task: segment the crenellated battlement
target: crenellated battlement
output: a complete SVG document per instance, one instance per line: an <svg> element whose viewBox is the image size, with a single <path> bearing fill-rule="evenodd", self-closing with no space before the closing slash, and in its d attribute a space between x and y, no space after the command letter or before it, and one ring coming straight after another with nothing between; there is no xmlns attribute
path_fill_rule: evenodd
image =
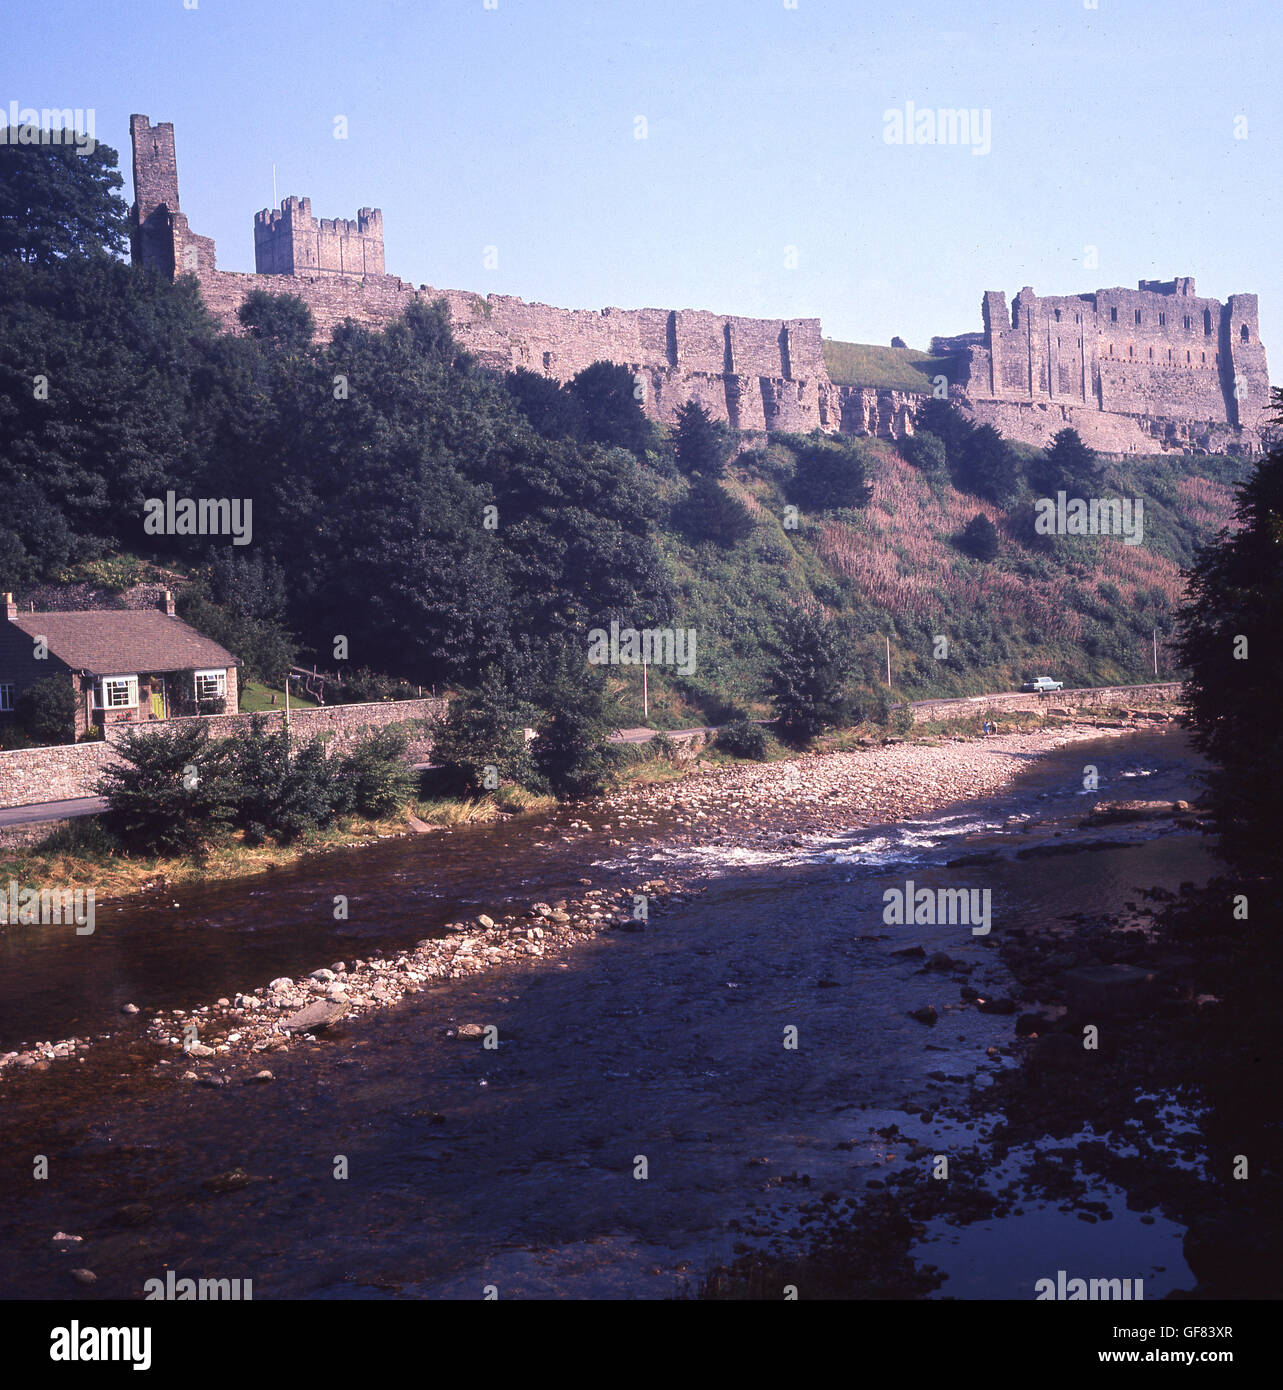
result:
<svg viewBox="0 0 1283 1390"><path fill-rule="evenodd" d="M278 208L260 210L254 217L255 260L257 273L279 275L320 274L362 277L384 274L383 223L381 209L361 208L356 219L315 219L309 197L287 196Z"/></svg>

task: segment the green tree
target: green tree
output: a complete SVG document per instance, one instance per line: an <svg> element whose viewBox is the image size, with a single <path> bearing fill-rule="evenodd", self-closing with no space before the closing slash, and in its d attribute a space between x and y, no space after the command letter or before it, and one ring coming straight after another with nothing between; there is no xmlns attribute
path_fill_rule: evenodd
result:
<svg viewBox="0 0 1283 1390"><path fill-rule="evenodd" d="M915 433L926 432L934 435L943 442L949 467L955 468L961 458L964 446L975 428L971 422L950 400L931 397L919 407L914 417Z"/></svg>
<svg viewBox="0 0 1283 1390"><path fill-rule="evenodd" d="M747 507L713 476L698 473L693 477L687 496L675 509L675 519L687 536L695 542L708 541L729 549L744 540L755 530L755 521Z"/></svg>
<svg viewBox="0 0 1283 1390"><path fill-rule="evenodd" d="M1010 446L993 426L982 425L972 431L966 438L955 467L951 456L955 484L959 489L984 498L1003 508L1011 506L1019 496L1021 481L1019 461Z"/></svg>
<svg viewBox="0 0 1283 1390"><path fill-rule="evenodd" d="M1072 496L1091 496L1102 470L1100 461L1095 453L1087 447L1074 429L1068 427L1058 432L1053 438L1051 446L1045 451L1041 464L1036 467L1036 482L1049 496L1062 489Z"/></svg>
<svg viewBox="0 0 1283 1390"><path fill-rule="evenodd" d="M442 767L440 780L447 791L470 796L485 790L494 790L502 781L528 785L534 772L525 732L537 716L533 708L520 699L497 671L492 671L475 692L450 702L448 713L435 728L432 759Z"/></svg>
<svg viewBox="0 0 1283 1390"><path fill-rule="evenodd" d="M343 757L332 760L334 777L344 790L337 810L357 812L376 819L391 816L406 805L414 791L414 776L405 759L410 738L404 728L391 725L371 731Z"/></svg>
<svg viewBox="0 0 1283 1390"><path fill-rule="evenodd" d="M582 439L584 431L583 414L578 397L552 378L521 367L505 375L505 385L517 408L540 435L550 439Z"/></svg>
<svg viewBox="0 0 1283 1390"><path fill-rule="evenodd" d="M696 473L718 480L724 476L727 464L736 447L736 439L727 425L712 419L703 406L692 400L679 408L672 440L674 453L679 469L689 476Z"/></svg>
<svg viewBox="0 0 1283 1390"><path fill-rule="evenodd" d="M798 609L786 614L780 624L774 662L768 674L768 685L778 727L783 737L802 744L826 729L845 723L853 710L849 685L852 669L848 645L837 624L815 612Z"/></svg>
<svg viewBox="0 0 1283 1390"><path fill-rule="evenodd" d="M638 398L633 374L626 367L606 361L599 361L582 370L568 383L568 390L579 404L584 439L608 448L625 448L639 458L654 444L655 431Z"/></svg>
<svg viewBox="0 0 1283 1390"><path fill-rule="evenodd" d="M286 607L285 573L275 561L259 552L247 557L227 548L214 551L206 573L180 591L176 606L182 618L203 635L220 644L241 661L240 679L245 682L279 683L297 659L297 643L283 621Z"/></svg>
<svg viewBox="0 0 1283 1390"><path fill-rule="evenodd" d="M906 436L900 443L900 454L913 466L930 476L943 476L947 470L947 453L944 442L939 436L926 429L919 429L914 434Z"/></svg>
<svg viewBox="0 0 1283 1390"><path fill-rule="evenodd" d="M121 762L107 766L95 790L107 800L106 825L130 850L149 855L202 854L225 833L234 814L232 789L226 774L226 749L210 742L206 725L200 723L165 731L129 731L117 747Z"/></svg>
<svg viewBox="0 0 1283 1390"><path fill-rule="evenodd" d="M216 339L193 280L172 284L105 257L72 258L50 266L0 260L0 493L7 503L0 511L0 555L14 580L46 576L64 567L72 555L89 560L117 548L144 554L180 549L181 539L149 536L143 529L144 502L172 488L184 496L216 436L207 417L222 393L211 389L207 372Z"/></svg>
<svg viewBox="0 0 1283 1390"><path fill-rule="evenodd" d="M117 171L118 151L100 142L82 154L74 143L44 144L22 142L24 136L39 138L40 132L29 126L8 130L8 141L0 147L0 261L12 258L23 263L50 266L67 257L120 253L126 244L126 205L116 191L123 186L123 176Z"/></svg>
<svg viewBox="0 0 1283 1390"><path fill-rule="evenodd" d="M1276 715L1283 685L1283 649L1278 638L1283 620L1283 448L1274 448L1240 489L1236 510L1237 526L1203 549L1187 574L1189 599L1180 612L1176 649L1188 674L1184 688L1196 744L1213 765L1207 779L1222 854L1243 873L1278 876L1283 817L1278 791L1283 782L1283 733Z"/></svg>
<svg viewBox="0 0 1283 1390"><path fill-rule="evenodd" d="M293 750L289 732L281 727L270 728L264 716L255 715L249 728L229 738L224 745L226 781L233 826L243 831L246 844L259 845L270 839L288 845L312 830L330 825L338 811L351 804L351 792L343 777L340 759L327 760L325 745L319 738Z"/></svg>
<svg viewBox="0 0 1283 1390"><path fill-rule="evenodd" d="M810 512L842 508L864 508L872 496L872 489L866 480L867 447L860 440L834 437L817 431L807 437L788 436L786 441L796 460L796 472L788 488L789 499Z"/></svg>
<svg viewBox="0 0 1283 1390"><path fill-rule="evenodd" d="M539 723L532 753L535 770L558 799L573 800L600 794L607 783L610 765L603 747L611 729L605 679L598 668L580 666L569 649L562 654L555 676L539 700L546 713Z"/></svg>
<svg viewBox="0 0 1283 1390"><path fill-rule="evenodd" d="M273 352L299 352L310 348L315 330L315 317L306 302L296 295L272 293L256 288L249 293L237 312L239 320L251 337Z"/></svg>

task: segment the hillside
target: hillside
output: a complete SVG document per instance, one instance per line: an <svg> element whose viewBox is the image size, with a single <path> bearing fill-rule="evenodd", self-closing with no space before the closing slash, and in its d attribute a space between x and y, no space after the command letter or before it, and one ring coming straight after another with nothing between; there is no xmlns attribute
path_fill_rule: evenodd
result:
<svg viewBox="0 0 1283 1390"><path fill-rule="evenodd" d="M823 345L825 364L831 379L837 385L864 386L926 392L930 390L932 378L940 372L951 375L954 357L938 356L916 349L852 343L825 338Z"/></svg>
<svg viewBox="0 0 1283 1390"><path fill-rule="evenodd" d="M778 445L740 455L729 470L725 486L747 504L757 524L749 537L733 549L691 544L670 526L661 534L661 551L681 594L678 621L698 633L699 671L690 682L651 672L651 716L659 722L718 717L726 700L764 712L761 684L776 611L783 605L814 600L851 624L864 677L871 685L885 681L885 636L891 637L893 690L896 697L914 699L1002 690L1043 672L1074 685L1126 683L1153 678L1153 632L1158 631L1160 677L1179 676L1164 643L1183 593L1182 566L1230 517L1237 464L1209 459L1138 458L1108 463L1100 494L1144 498L1146 543L1134 547L1110 537L1056 538L1052 555L1027 548L1016 523L999 508L918 472L888 442L861 441L873 497L865 510L822 513L790 531L783 524L788 452ZM978 512L994 522L1002 535L999 555L988 564L963 555L953 540ZM622 708L640 719L640 675L620 673L614 683ZM948 660L933 658L937 635L949 639ZM664 488L671 501L684 485L670 480Z"/></svg>

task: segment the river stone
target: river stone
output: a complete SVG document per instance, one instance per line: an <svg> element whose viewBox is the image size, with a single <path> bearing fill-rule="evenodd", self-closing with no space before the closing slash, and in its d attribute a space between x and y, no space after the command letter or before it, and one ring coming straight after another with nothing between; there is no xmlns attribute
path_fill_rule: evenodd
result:
<svg viewBox="0 0 1283 1390"><path fill-rule="evenodd" d="M139 1012L138 1006L131 1003L127 1003L121 1007L121 1011L123 1014L134 1015Z"/></svg>
<svg viewBox="0 0 1283 1390"><path fill-rule="evenodd" d="M909 1017L923 1024L933 1025L937 1022L938 1014L934 1006L928 1005L909 1012Z"/></svg>
<svg viewBox="0 0 1283 1390"><path fill-rule="evenodd" d="M78 1268L71 1271L72 1278L82 1285L91 1285L97 1282L97 1276L93 1271L83 1268Z"/></svg>
<svg viewBox="0 0 1283 1390"><path fill-rule="evenodd" d="M278 977L270 982L268 988L271 993L278 993L286 991L292 988L294 983L292 979L288 977Z"/></svg>
<svg viewBox="0 0 1283 1390"><path fill-rule="evenodd" d="M458 1027L456 1035L460 1038L467 1039L479 1038L483 1036L484 1031L481 1025L473 1024L463 1024Z"/></svg>
<svg viewBox="0 0 1283 1390"><path fill-rule="evenodd" d="M335 979L335 973L329 969L324 968L311 972L309 979L327 984L331 982Z"/></svg>
<svg viewBox="0 0 1283 1390"><path fill-rule="evenodd" d="M249 1185L252 1180L243 1170L238 1168L214 1176L203 1181L203 1187L212 1192L222 1194L238 1190Z"/></svg>
<svg viewBox="0 0 1283 1390"><path fill-rule="evenodd" d="M1152 971L1135 966L1117 963L1079 968L1065 972L1064 981L1068 1000L1072 1006L1084 1012L1106 1015L1132 1012L1144 1008L1152 999L1155 991L1156 977Z"/></svg>
<svg viewBox="0 0 1283 1390"><path fill-rule="evenodd" d="M339 1021L350 1009L350 1003L345 999L325 999L317 1001L290 1015L281 1022L281 1027L291 1032L316 1031L324 1029Z"/></svg>

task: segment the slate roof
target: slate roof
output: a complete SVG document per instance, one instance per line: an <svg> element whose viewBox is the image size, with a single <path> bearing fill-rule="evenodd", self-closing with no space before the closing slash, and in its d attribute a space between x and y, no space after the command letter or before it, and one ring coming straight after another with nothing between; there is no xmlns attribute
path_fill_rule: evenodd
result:
<svg viewBox="0 0 1283 1390"><path fill-rule="evenodd" d="M98 675L222 668L239 665L237 659L215 642L204 637L182 621L157 610L90 610L86 611L21 613L9 621L32 637L44 635L50 652L72 669Z"/></svg>

